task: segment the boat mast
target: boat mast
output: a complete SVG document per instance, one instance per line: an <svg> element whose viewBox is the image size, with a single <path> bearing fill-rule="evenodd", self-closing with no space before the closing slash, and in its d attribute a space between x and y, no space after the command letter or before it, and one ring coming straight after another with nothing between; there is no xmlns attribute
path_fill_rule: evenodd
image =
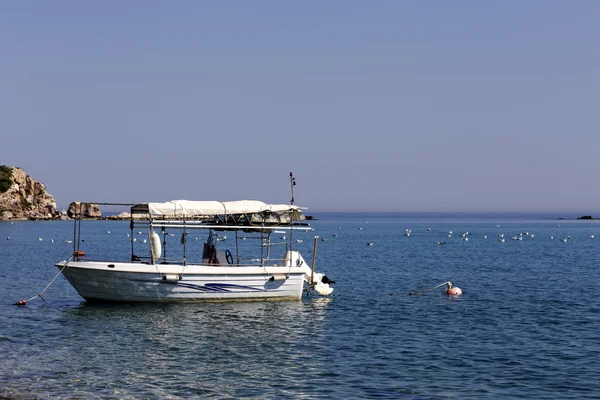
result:
<svg viewBox="0 0 600 400"><path fill-rule="evenodd" d="M294 213L292 210L289 215L290 219L289 245L289 250L293 252L293 221ZM291 198L290 205L294 205L295 201L294 196L294 187L296 184L295 177L294 177L292 172L290 172Z"/></svg>
<svg viewBox="0 0 600 400"><path fill-rule="evenodd" d="M290 172L290 176L291 194L291 199L290 204L293 205L294 205L295 200L294 199L294 187L296 184L295 179L292 172Z"/></svg>

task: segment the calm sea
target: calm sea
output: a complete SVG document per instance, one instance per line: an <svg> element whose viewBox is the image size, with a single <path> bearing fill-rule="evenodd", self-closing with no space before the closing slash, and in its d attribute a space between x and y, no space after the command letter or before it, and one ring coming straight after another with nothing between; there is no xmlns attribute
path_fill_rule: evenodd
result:
<svg viewBox="0 0 600 400"><path fill-rule="evenodd" d="M250 398L539 399L600 399L600 221L557 220L556 215L454 214L315 214L318 220L310 222L315 231L295 235L305 259L310 260L313 235L329 240L318 242L317 269L337 281L333 297L307 298L297 302L178 304L134 304L88 305L61 276L44 294L45 302L38 298L22 308L11 304L40 292L58 271L53 263L68 258L72 249L72 222L0 222L0 300L0 398L88 399L93 398ZM84 225L84 251L96 257L122 250L126 259L128 222L92 221ZM456 299L442 295L442 289L408 297L408 293L426 289L451 279L465 293ZM468 241L461 240L460 234L469 231ZM510 239L525 232L523 241ZM505 234L505 243L498 242L498 234Z"/></svg>

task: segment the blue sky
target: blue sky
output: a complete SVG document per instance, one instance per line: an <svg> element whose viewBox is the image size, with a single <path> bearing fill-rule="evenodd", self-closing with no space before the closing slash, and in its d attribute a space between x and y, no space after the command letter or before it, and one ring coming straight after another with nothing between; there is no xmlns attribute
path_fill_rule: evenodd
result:
<svg viewBox="0 0 600 400"><path fill-rule="evenodd" d="M173 199L210 200L258 199L269 202L289 202L289 171L295 171L297 203L315 211L580 211L588 214L600 210L600 187L597 183L600 142L600 2L594 1L437 1L314 1L292 2L268 1L202 1L0 2L0 164L17 165L45 184L61 207L75 200L109 202L165 201Z"/></svg>

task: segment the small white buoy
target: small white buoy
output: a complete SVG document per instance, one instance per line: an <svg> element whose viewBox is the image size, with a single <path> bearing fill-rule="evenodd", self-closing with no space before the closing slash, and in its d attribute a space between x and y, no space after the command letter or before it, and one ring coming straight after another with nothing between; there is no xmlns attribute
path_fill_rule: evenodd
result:
<svg viewBox="0 0 600 400"><path fill-rule="evenodd" d="M447 285L447 287L444 292L447 295L460 295L462 294L462 290L454 285L452 282L448 282Z"/></svg>

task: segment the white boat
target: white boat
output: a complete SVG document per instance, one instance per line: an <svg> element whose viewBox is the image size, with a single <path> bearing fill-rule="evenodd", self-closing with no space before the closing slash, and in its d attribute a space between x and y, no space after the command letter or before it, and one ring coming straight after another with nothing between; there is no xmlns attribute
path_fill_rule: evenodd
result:
<svg viewBox="0 0 600 400"><path fill-rule="evenodd" d="M132 236L141 229L147 230L149 240L143 254L139 253L140 247L131 245L131 261L115 261L99 259L94 255L84 253L79 241L75 241L72 259L55 263L66 278L82 297L89 301L145 302L283 300L301 299L303 292L329 295L333 290L330 278L314 271L317 238L310 266L294 247L293 233L312 229L301 222L304 218L300 208L294 205L274 205L252 200L226 202L177 200L165 203L146 203L129 205L131 209L130 231ZM198 242L189 239L188 234L193 230L206 232L206 241ZM219 240L221 231L235 235L235 240L225 242ZM167 231L181 231L181 239L176 238L169 243ZM273 233L277 230L286 230L288 238L283 242ZM76 238L80 235L81 223L74 223ZM261 239L242 243L238 241L252 238ZM182 253L175 256L170 246Z"/></svg>

